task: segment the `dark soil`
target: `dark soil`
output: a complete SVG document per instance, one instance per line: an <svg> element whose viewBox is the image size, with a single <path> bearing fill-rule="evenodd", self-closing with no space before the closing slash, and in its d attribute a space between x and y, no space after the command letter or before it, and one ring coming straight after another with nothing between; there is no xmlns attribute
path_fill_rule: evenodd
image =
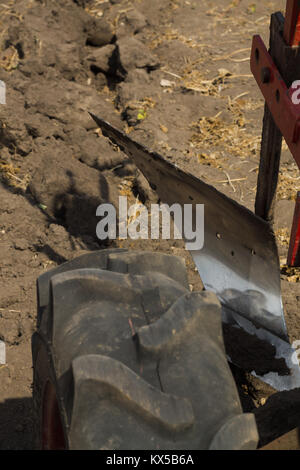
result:
<svg viewBox="0 0 300 470"><path fill-rule="evenodd" d="M249 70L249 51L253 34L261 34L267 43L270 13L284 7L284 0L254 3L250 0L220 0L217 5L213 1L179 0L101 0L12 0L0 8L0 79L7 84L7 105L0 105L0 236L1 256L0 279L0 338L6 342L7 364L0 367L0 449L33 449L31 333L35 330L36 303L35 280L42 272L85 252L106 247L96 239L96 208L100 203L109 201L117 205L119 195L127 195L130 201L138 200L148 204L158 199L132 162L100 133L88 112L94 112L134 138L253 210L254 205L263 107L263 101ZM282 176L278 196L276 225L280 255L283 260L287 253L287 240L293 214L298 174L289 152L284 147L282 159ZM110 243L131 249L158 250L183 256L186 260L191 289L201 289L202 285L191 258L181 240L161 241L131 240ZM300 338L299 306L300 302L299 282L294 282L283 270L282 289L288 329L292 340ZM274 391L239 371L234 371L246 409L259 408ZM283 399L280 429L287 430L288 409L286 395ZM280 393L275 400L277 409L281 406ZM273 436L267 435L262 441L270 440Z"/></svg>

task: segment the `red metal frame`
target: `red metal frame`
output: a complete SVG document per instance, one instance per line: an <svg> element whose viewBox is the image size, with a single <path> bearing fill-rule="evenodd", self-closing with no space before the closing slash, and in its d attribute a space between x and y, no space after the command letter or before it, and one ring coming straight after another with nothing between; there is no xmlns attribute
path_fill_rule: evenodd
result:
<svg viewBox="0 0 300 470"><path fill-rule="evenodd" d="M282 134L300 170L300 105L296 103L300 97L300 67L296 67L299 69L299 77L295 77L295 82L288 89L275 64L260 36L257 35L253 37L250 65L252 72L264 97L276 125ZM293 47L300 48L300 0L287 0L283 36L287 47ZM287 264L294 267L300 267L300 193L298 191L291 233ZM292 100L294 96L297 100Z"/></svg>
<svg viewBox="0 0 300 470"><path fill-rule="evenodd" d="M41 444L43 450L62 450L66 449L66 445L60 413L58 404L54 385L49 381L47 381L43 394L42 411L42 434L41 436L42 440Z"/></svg>
<svg viewBox="0 0 300 470"><path fill-rule="evenodd" d="M285 20L284 29L284 33L283 33L286 44L290 46L299 46L300 40L300 0L287 0Z"/></svg>
<svg viewBox="0 0 300 470"><path fill-rule="evenodd" d="M297 89L288 89L278 70L266 48L264 43L259 35L255 35L253 38L251 56L250 62L251 70L260 88L273 117L274 121L284 137L291 152L300 170L300 104L294 104L292 101L292 96Z"/></svg>

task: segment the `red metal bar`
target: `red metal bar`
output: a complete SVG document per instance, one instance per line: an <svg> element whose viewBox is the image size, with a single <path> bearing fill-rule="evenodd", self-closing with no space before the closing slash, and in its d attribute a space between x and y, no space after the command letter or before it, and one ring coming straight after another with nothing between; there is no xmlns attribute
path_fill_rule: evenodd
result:
<svg viewBox="0 0 300 470"><path fill-rule="evenodd" d="M287 45L292 46L299 46L300 40L300 0L287 0L286 11L283 35Z"/></svg>
<svg viewBox="0 0 300 470"><path fill-rule="evenodd" d="M278 128L284 137L291 152L300 170L300 98L299 103L294 99L295 103L293 102L292 98L299 98L300 94L297 87L288 89L276 66L266 48L260 36L256 35L253 39L250 64L252 72L271 112L273 118Z"/></svg>
<svg viewBox="0 0 300 470"><path fill-rule="evenodd" d="M292 154L300 170L300 77L295 76L300 65L300 59L297 59L300 45L300 0L287 0L284 24L283 38L274 31L274 22L271 21L271 32L270 51L269 53L259 35L253 37L250 66L251 70L266 101L265 119L267 116L271 124L275 125L285 139ZM277 176L278 168L268 163L278 157L270 142L267 142L268 146L263 147L265 137L269 138L273 136L272 132L267 134L264 126L262 149L267 150L261 154L261 164L258 182L258 191L256 199L256 213L258 213L257 207L262 207L272 222L272 204L266 199L267 205L263 197L266 192L263 185L267 184L267 191L273 190L270 184L275 180L277 185ZM300 266L300 193L298 191L290 241L287 264L293 267ZM277 62L290 88L288 88L273 60L275 55ZM271 19L278 18L274 14ZM273 176L270 181L270 171ZM266 115L267 110L270 115ZM262 205L260 201L267 206Z"/></svg>
<svg viewBox="0 0 300 470"><path fill-rule="evenodd" d="M297 196L294 215L292 228L291 233L290 242L287 261L288 266L295 267L300 267L300 190L297 194Z"/></svg>

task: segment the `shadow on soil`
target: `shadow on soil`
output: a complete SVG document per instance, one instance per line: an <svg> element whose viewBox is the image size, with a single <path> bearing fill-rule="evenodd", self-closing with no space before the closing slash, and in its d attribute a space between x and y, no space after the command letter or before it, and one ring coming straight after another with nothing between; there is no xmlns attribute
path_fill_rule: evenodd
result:
<svg viewBox="0 0 300 470"><path fill-rule="evenodd" d="M33 432L34 428L33 409L33 402L31 398L19 398L15 399L9 399L0 403L0 450L30 450L34 449L34 443ZM19 416L19 420L15 418Z"/></svg>

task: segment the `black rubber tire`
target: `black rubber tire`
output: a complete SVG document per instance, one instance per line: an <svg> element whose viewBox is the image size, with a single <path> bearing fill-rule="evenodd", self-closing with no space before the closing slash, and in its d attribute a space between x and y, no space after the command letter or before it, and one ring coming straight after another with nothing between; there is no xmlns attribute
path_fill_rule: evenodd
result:
<svg viewBox="0 0 300 470"><path fill-rule="evenodd" d="M184 263L181 258L160 253L140 252L128 252L124 250L105 250L84 255L40 276L37 283L38 297L38 328L32 339L34 378L33 394L38 426L38 448L101 449L105 450L132 449L254 449L259 441L253 414L242 414L238 393L228 365L223 342L220 305L215 295L209 292L190 293Z"/></svg>

